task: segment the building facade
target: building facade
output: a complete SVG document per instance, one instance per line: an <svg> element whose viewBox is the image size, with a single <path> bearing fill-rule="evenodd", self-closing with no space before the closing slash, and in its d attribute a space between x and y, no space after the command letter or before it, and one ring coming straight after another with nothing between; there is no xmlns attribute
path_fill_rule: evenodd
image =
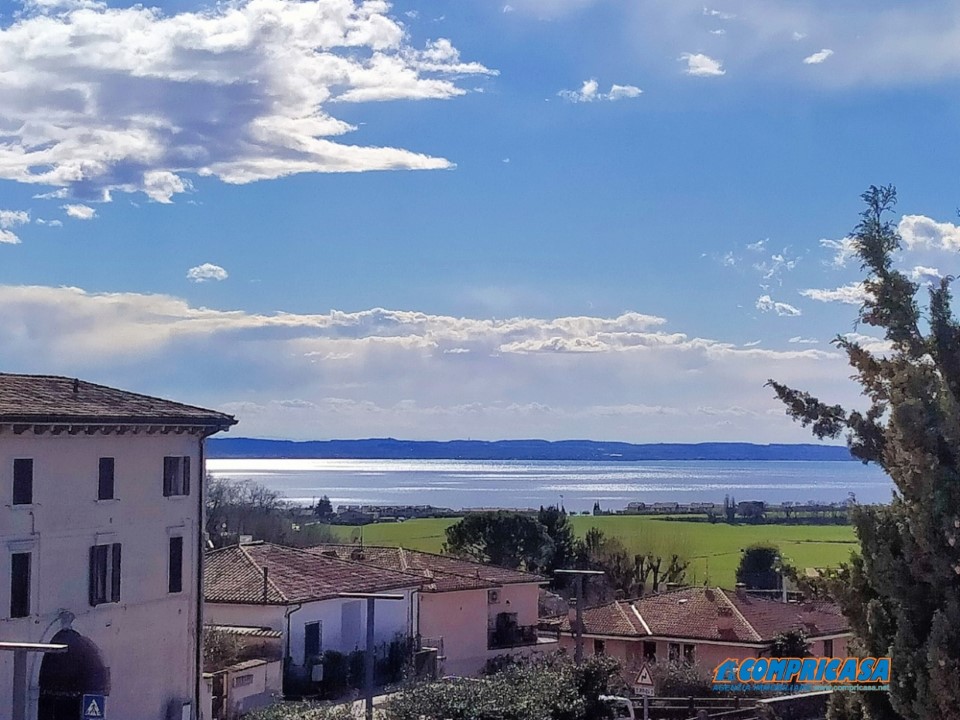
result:
<svg viewBox="0 0 960 720"><path fill-rule="evenodd" d="M0 374L0 640L67 644L67 653L29 656L27 666L27 718L35 720L77 719L84 693L106 696L107 717L195 719L200 692L201 565L203 556L203 444L206 437L236 423L229 415L61 377ZM0 652L0 698L14 692L12 658Z"/></svg>

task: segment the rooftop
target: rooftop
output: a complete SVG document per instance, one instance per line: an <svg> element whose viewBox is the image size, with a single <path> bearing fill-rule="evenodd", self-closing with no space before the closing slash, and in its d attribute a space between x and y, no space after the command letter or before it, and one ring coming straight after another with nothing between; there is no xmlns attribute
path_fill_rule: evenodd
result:
<svg viewBox="0 0 960 720"><path fill-rule="evenodd" d="M345 592L375 592L418 587L424 582L421 576L393 571L355 562L328 557L304 550L266 543L253 543L214 550L207 553L204 577L205 598L208 602L281 605L334 598ZM264 583L264 569L267 579Z"/></svg>
<svg viewBox="0 0 960 720"><path fill-rule="evenodd" d="M753 597L743 592L726 591L719 588L695 587L661 593L630 601L617 601L583 611L584 632L588 634L633 637L665 637L745 643L768 643L779 633L794 630L802 630L809 638L849 632L849 623L834 603L784 603L769 599ZM562 632L571 632L571 621L565 617L560 628Z"/></svg>
<svg viewBox="0 0 960 720"><path fill-rule="evenodd" d="M229 415L202 408L60 376L0 373L0 423L21 424L117 424L144 425L197 425L223 430L237 423L235 418Z"/></svg>
<svg viewBox="0 0 960 720"><path fill-rule="evenodd" d="M308 549L313 553L347 559L386 569L416 574L431 581L423 590L439 592L498 587L503 585L522 583L545 583L547 578L526 572L485 564L448 556L396 547L325 544Z"/></svg>

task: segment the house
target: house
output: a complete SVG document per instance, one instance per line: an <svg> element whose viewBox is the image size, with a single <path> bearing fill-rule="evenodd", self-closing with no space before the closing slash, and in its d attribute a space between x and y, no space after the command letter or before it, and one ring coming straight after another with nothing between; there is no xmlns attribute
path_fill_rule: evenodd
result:
<svg viewBox="0 0 960 720"><path fill-rule="evenodd" d="M65 377L0 374L0 615L0 640L68 645L65 654L29 654L26 664L26 717L32 720L80 718L83 693L105 694L108 716L156 720L196 718L201 688L200 655L204 438L235 424L233 416ZM0 698L9 699L13 682L13 657L0 651Z"/></svg>
<svg viewBox="0 0 960 720"><path fill-rule="evenodd" d="M415 599L415 624L422 646L437 647L442 660L441 674L467 676L479 675L491 659L504 655L528 655L558 649L556 636L543 636L538 630L538 606L540 587L547 582L542 576L437 554L392 547L345 545L323 545L310 549L315 553L361 562L375 567L419 575L424 582Z"/></svg>
<svg viewBox="0 0 960 720"><path fill-rule="evenodd" d="M207 553L204 585L206 621L216 625L258 627L282 633L281 650L287 661L284 684L287 691L314 682L314 667L321 664L323 653L329 650L347 654L366 647L366 622L365 600L340 597L341 593L388 593L402 595L401 601L385 601L376 603L374 635L377 645L389 644L399 638L410 639L414 634L413 594L424 583L421 576L381 568L275 544L259 542L214 550Z"/></svg>
<svg viewBox="0 0 960 720"><path fill-rule="evenodd" d="M583 611L584 655L607 654L619 658L627 671L634 670L644 661L668 661L697 665L705 672L710 672L726 658L759 657L768 651L777 633L793 630L803 631L807 638L810 652L815 656L844 656L850 634L849 624L834 603L785 603L752 596L743 591L727 591L719 588L691 587L657 594L630 601L617 601ZM575 647L573 614L561 623L561 646L572 651Z"/></svg>

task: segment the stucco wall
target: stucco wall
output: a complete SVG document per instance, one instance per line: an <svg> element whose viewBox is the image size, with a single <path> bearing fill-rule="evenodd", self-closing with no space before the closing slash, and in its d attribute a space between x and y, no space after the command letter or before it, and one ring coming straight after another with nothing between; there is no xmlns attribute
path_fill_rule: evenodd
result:
<svg viewBox="0 0 960 720"><path fill-rule="evenodd" d="M111 686L108 706L113 717L165 718L169 703L193 702L195 680L197 552L199 526L198 498L202 485L198 438L187 435L25 435L0 435L0 579L0 638L46 643L61 627L62 610L74 614L72 628L96 643L110 672ZM90 607L88 598L89 548L95 544L122 544L121 602ZM12 552L31 552L31 618L9 619L10 567ZM191 457L191 488L189 497L163 497L163 456ZM13 458L33 458L33 504L11 506ZM183 591L168 594L168 542L171 535L183 535ZM115 458L115 500L97 501L99 460L102 456ZM29 717L35 716L40 656L36 654L27 665L32 690ZM0 658L0 688L11 688L12 659L6 654Z"/></svg>

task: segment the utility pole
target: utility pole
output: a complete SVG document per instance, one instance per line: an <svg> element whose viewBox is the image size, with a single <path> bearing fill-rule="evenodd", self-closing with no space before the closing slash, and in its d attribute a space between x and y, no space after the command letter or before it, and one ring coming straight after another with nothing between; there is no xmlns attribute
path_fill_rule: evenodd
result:
<svg viewBox="0 0 960 720"><path fill-rule="evenodd" d="M583 656L583 581L585 576L590 576L603 575L603 571L589 570L565 569L559 569L555 571L556 574L573 575L576 579L576 617L575 640L575 654L574 658L577 665L581 664Z"/></svg>
<svg viewBox="0 0 960 720"><path fill-rule="evenodd" d="M51 644L20 642L0 642L0 651L12 651L14 655L13 664L12 720L26 720L27 714L27 693L28 687L26 666L27 654L31 652L48 653L65 653L68 649L67 644Z"/></svg>
<svg viewBox="0 0 960 720"><path fill-rule="evenodd" d="M367 608L366 627L365 674L365 720L373 720L374 674L375 657L374 656L375 644L374 640L375 604L376 600L391 601L401 601L405 599L405 595L395 594L361 593L340 593L339 597L344 598L365 599Z"/></svg>

